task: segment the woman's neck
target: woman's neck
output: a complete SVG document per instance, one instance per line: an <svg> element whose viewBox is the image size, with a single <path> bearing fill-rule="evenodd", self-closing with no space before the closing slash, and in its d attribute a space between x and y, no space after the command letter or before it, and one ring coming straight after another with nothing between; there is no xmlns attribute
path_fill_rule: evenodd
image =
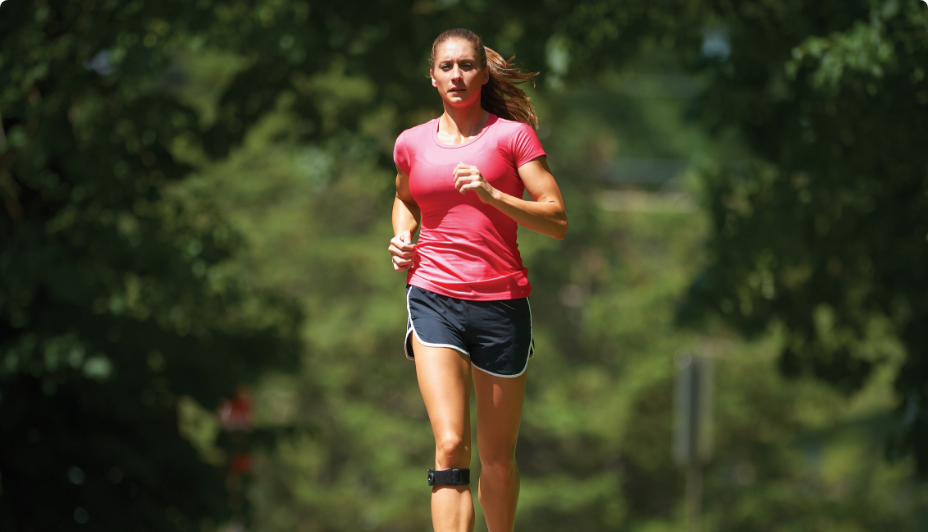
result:
<svg viewBox="0 0 928 532"><path fill-rule="evenodd" d="M486 123L490 114L477 104L463 108L453 107L446 104L444 106L444 114L439 118L438 137L445 144L461 144L478 135Z"/></svg>

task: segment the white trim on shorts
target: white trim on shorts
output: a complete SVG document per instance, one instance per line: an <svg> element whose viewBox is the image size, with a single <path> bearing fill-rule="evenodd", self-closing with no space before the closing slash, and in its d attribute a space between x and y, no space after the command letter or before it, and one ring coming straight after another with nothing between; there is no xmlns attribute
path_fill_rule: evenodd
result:
<svg viewBox="0 0 928 532"><path fill-rule="evenodd" d="M472 363L472 367L482 372L496 377L503 378L515 378L519 377L524 374L527 369L528 363L528 358L525 365L521 371L517 374L509 375L500 374L491 372L480 367Z"/></svg>
<svg viewBox="0 0 928 532"><path fill-rule="evenodd" d="M524 374L527 368L529 361L534 355L533 323L530 302L528 298L525 299L528 305L530 320L530 337L529 350L524 367L519 373L511 375L498 374L479 367L472 363L473 368L493 376L503 378L516 378Z"/></svg>
<svg viewBox="0 0 928 532"><path fill-rule="evenodd" d="M414 360L414 356L410 356L407 350L407 346L409 343L409 337L410 333L413 333L420 344L427 347L436 348L449 348L470 357L469 353L456 346L447 344L439 344L424 342L415 330L414 326L414 322L411 315L409 300L409 295L413 287L411 286L407 289L406 302L409 327L406 332L404 339L404 352L407 359Z"/></svg>
<svg viewBox="0 0 928 532"><path fill-rule="evenodd" d="M534 357L534 347L533 324L533 320L530 302L530 298L526 298L526 300L528 307L530 319L530 342L529 351L527 359L528 360Z"/></svg>

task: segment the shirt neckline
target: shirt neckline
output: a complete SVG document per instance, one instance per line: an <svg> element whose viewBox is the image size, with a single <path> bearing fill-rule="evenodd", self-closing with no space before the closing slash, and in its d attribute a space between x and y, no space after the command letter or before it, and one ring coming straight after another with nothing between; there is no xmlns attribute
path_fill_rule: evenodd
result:
<svg viewBox="0 0 928 532"><path fill-rule="evenodd" d="M436 145L442 148L449 149L456 149L468 146L479 140L488 130L492 124L496 122L498 118L494 113L488 113L489 117L480 132L473 138L466 142L459 144L445 144L440 141L437 136L439 125L440 117L435 119L435 126L430 128L432 138Z"/></svg>

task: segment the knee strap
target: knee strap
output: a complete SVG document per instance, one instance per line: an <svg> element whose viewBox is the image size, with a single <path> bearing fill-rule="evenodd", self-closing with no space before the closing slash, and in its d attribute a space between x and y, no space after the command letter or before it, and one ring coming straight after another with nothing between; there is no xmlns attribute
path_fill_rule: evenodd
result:
<svg viewBox="0 0 928 532"><path fill-rule="evenodd" d="M439 485L465 485L469 484L470 478L470 469L456 469L436 470L428 469L428 486Z"/></svg>

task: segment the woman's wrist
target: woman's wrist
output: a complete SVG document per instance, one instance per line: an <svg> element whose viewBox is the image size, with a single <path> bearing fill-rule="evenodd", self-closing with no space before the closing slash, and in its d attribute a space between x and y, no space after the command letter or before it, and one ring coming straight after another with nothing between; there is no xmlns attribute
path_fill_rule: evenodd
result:
<svg viewBox="0 0 928 532"><path fill-rule="evenodd" d="M493 187L487 183L486 186L488 197L487 203L495 206L503 201L503 197L504 193L497 189Z"/></svg>

